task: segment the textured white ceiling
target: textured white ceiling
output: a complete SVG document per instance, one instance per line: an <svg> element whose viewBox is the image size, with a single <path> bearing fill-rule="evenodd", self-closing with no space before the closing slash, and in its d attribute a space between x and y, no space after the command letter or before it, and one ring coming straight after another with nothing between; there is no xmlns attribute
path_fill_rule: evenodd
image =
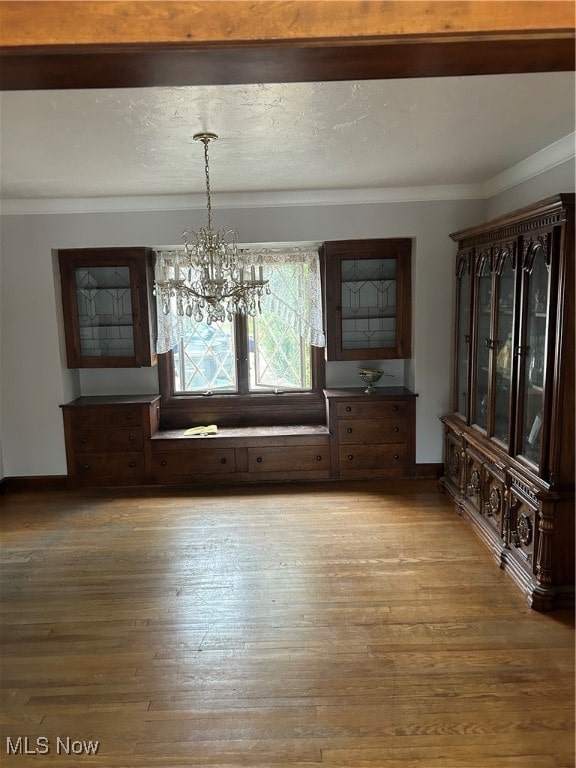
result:
<svg viewBox="0 0 576 768"><path fill-rule="evenodd" d="M214 193L373 189L484 182L575 130L574 73L529 74L329 83L265 84L131 89L9 92L1 94L1 194L3 198L44 198L190 194L204 191L203 146L191 139L197 131L213 131L221 137L210 146L211 183Z"/></svg>

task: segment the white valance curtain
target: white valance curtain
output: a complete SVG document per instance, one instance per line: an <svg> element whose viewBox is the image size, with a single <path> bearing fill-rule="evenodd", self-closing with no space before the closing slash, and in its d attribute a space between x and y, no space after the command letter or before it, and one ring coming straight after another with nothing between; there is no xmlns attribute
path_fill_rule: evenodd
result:
<svg viewBox="0 0 576 768"><path fill-rule="evenodd" d="M270 293L263 296L261 302L263 310L272 311L291 328L297 328L301 337L313 346L324 347L326 342L324 333L319 256L317 249L307 248L243 248L250 253L250 263L263 268L264 276L269 282ZM185 315L179 315L176 311L175 299L162 295L157 289L156 294L158 326L157 353L163 353L173 349L195 321ZM165 269L171 267L178 255L185 253L183 247L156 250L155 278L159 281ZM170 300L170 312L166 314L164 304Z"/></svg>

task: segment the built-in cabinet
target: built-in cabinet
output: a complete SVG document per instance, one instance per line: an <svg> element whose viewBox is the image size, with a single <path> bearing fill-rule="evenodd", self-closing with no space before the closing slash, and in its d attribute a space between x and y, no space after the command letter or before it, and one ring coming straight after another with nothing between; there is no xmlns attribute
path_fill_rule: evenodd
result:
<svg viewBox="0 0 576 768"><path fill-rule="evenodd" d="M136 247L132 248L70 249L59 251L59 258L67 363L70 368L135 367L154 365L156 361L153 286L154 254L149 248Z"/></svg>
<svg viewBox="0 0 576 768"><path fill-rule="evenodd" d="M504 569L510 573L534 607L544 609L573 602L574 553L574 195L560 195L478 226L451 235L458 244L456 260L456 290L455 355L452 413L445 417L445 473L442 481Z"/></svg>
<svg viewBox="0 0 576 768"><path fill-rule="evenodd" d="M366 394L364 389L325 389L327 408L327 420L332 438L332 472L334 477L345 478L380 478L413 476L415 472L415 394L402 387L379 388L373 394Z"/></svg>
<svg viewBox="0 0 576 768"><path fill-rule="evenodd" d="M135 396L84 396L62 406L63 413L68 471L71 484L78 486L94 486L103 485L116 486L145 484L149 478L150 454L150 438L158 430L160 395Z"/></svg>
<svg viewBox="0 0 576 768"><path fill-rule="evenodd" d="M359 360L409 358L411 353L411 255L412 241L408 238L327 241L321 250L325 277L325 314L328 360Z"/></svg>
<svg viewBox="0 0 576 768"><path fill-rule="evenodd" d="M415 467L415 395L404 388L385 388L368 396L363 389L326 390L327 424L219 428L215 436L188 435L186 429L160 430L160 396L82 397L63 406L69 480L72 486L172 484L251 482L298 480L322 480L342 478L381 478L414 476Z"/></svg>

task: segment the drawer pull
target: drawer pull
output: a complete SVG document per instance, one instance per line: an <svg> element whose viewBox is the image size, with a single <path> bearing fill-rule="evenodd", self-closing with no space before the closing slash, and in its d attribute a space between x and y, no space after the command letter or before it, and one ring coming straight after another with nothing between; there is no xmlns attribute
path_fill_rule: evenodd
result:
<svg viewBox="0 0 576 768"><path fill-rule="evenodd" d="M225 464L227 463L227 459L226 458L222 458L221 460L221 464Z"/></svg>
<svg viewBox="0 0 576 768"><path fill-rule="evenodd" d="M347 460L351 460L349 461L353 460L354 456L351 454L349 454L347 458L349 459Z"/></svg>
<svg viewBox="0 0 576 768"><path fill-rule="evenodd" d="M348 427L347 429L347 433L351 434L353 430L351 427Z"/></svg>
<svg viewBox="0 0 576 768"><path fill-rule="evenodd" d="M136 466L136 463L134 461L130 461L132 462L129 462L128 466L132 468Z"/></svg>
<svg viewBox="0 0 576 768"><path fill-rule="evenodd" d="M89 471L90 469L90 465L88 464L84 464L80 466L80 469L84 471Z"/></svg>
<svg viewBox="0 0 576 768"><path fill-rule="evenodd" d="M350 412L352 411L352 407L348 406L346 408L346 412Z"/></svg>
<svg viewBox="0 0 576 768"><path fill-rule="evenodd" d="M133 419L133 414L131 413L127 413L126 415L126 419L130 421L131 420Z"/></svg>
<svg viewBox="0 0 576 768"><path fill-rule="evenodd" d="M162 459L160 463L162 467L167 465L167 461L164 459Z"/></svg>
<svg viewBox="0 0 576 768"><path fill-rule="evenodd" d="M256 460L257 462L258 463L262 463L262 457L260 456L259 457L258 456Z"/></svg>
<svg viewBox="0 0 576 768"><path fill-rule="evenodd" d="M82 437L81 439L81 443L84 444L85 444L89 441L88 440L86 437Z"/></svg>
<svg viewBox="0 0 576 768"><path fill-rule="evenodd" d="M399 454L395 453L397 454L394 454L394 458L395 460L399 460L400 458Z"/></svg>
<svg viewBox="0 0 576 768"><path fill-rule="evenodd" d="M135 440L135 437L132 435L129 435L128 439L131 443L132 442Z"/></svg>
<svg viewBox="0 0 576 768"><path fill-rule="evenodd" d="M399 410L399 406L397 405L393 405L392 409L393 411L397 411Z"/></svg>
<svg viewBox="0 0 576 768"><path fill-rule="evenodd" d="M396 433L400 432L399 431L399 429L397 426L393 428L393 432Z"/></svg>
<svg viewBox="0 0 576 768"><path fill-rule="evenodd" d="M321 455L317 455L316 458L317 461L321 461L322 460L322 456Z"/></svg>
<svg viewBox="0 0 576 768"><path fill-rule="evenodd" d="M84 415L80 415L79 420L83 422L86 420L86 416Z"/></svg>

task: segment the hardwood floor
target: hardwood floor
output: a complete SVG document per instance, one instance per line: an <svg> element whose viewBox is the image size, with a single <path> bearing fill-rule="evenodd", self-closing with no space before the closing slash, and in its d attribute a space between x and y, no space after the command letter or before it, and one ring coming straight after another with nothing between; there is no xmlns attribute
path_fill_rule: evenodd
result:
<svg viewBox="0 0 576 768"><path fill-rule="evenodd" d="M431 480L282 486L213 491L162 489L7 494L0 498L2 534L2 691L0 764L18 767L178 768L182 766L300 768L315 766L361 768L566 768L574 765L574 614L534 612ZM90 741L99 743L98 753L90 756Z"/></svg>

